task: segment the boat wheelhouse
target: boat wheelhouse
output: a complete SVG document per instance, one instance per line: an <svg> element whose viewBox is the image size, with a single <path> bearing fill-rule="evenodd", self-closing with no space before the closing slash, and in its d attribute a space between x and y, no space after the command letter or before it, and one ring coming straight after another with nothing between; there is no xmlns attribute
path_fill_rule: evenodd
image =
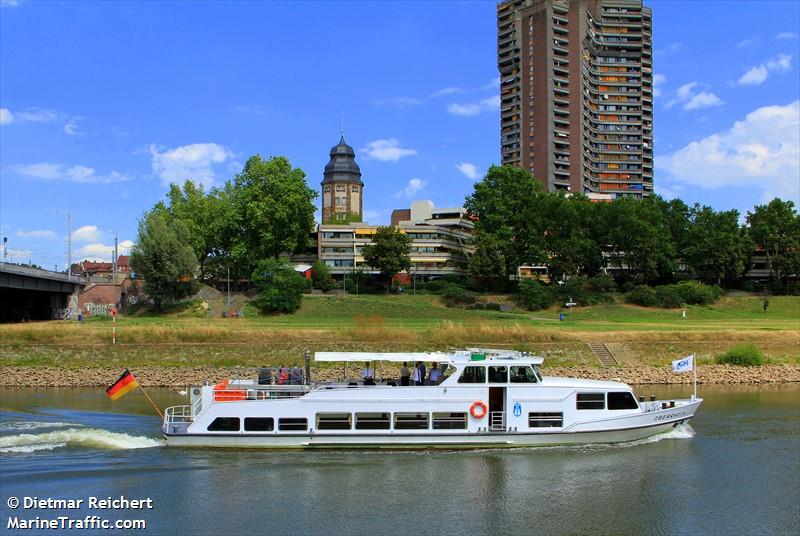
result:
<svg viewBox="0 0 800 536"><path fill-rule="evenodd" d="M372 363L385 362L399 363L437 363L443 366L442 378L432 385L403 386L396 378L375 378L371 371L363 382L347 381L311 384L308 359L306 368L272 374L263 369L258 379L237 379L189 389L190 404L166 408L162 430L169 445L194 446L288 448L478 448L628 442L667 431L693 417L702 400L694 396L684 400L656 401L637 398L625 383L542 376L540 368L544 359L524 353L504 350L471 349L446 353L392 353L324 352L315 354L316 362Z"/></svg>

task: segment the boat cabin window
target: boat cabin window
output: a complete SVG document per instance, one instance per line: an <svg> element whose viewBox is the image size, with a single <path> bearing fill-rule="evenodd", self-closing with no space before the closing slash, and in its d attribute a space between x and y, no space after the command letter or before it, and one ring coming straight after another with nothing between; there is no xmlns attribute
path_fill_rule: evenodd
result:
<svg viewBox="0 0 800 536"><path fill-rule="evenodd" d="M458 383L486 383L486 368L483 366L466 366L458 380Z"/></svg>
<svg viewBox="0 0 800 536"><path fill-rule="evenodd" d="M578 410L605 409L605 397L604 393L578 393L576 407Z"/></svg>
<svg viewBox="0 0 800 536"><path fill-rule="evenodd" d="M532 367L528 366L512 366L510 369L510 383L537 383L538 379Z"/></svg>
<svg viewBox="0 0 800 536"><path fill-rule="evenodd" d="M240 419L237 417L217 417L207 428L208 431L226 431L230 432L233 431L238 432L240 429Z"/></svg>
<svg viewBox="0 0 800 536"><path fill-rule="evenodd" d="M631 392L610 392L607 394L608 402L608 410L617 410L638 409L639 406Z"/></svg>
<svg viewBox="0 0 800 536"><path fill-rule="evenodd" d="M451 364L446 364L444 367L442 374L442 382L449 377L457 370L456 367Z"/></svg>
<svg viewBox="0 0 800 536"><path fill-rule="evenodd" d="M355 418L355 428L358 430L373 430L377 429L382 430L388 430L390 427L390 413L356 413Z"/></svg>
<svg viewBox="0 0 800 536"><path fill-rule="evenodd" d="M504 366L489 366L489 383L508 383L508 367Z"/></svg>
<svg viewBox="0 0 800 536"><path fill-rule="evenodd" d="M316 413L316 426L317 430L347 430L351 429L351 413Z"/></svg>
<svg viewBox="0 0 800 536"><path fill-rule="evenodd" d="M433 429L467 429L467 416L466 412L449 412L447 413L433 413Z"/></svg>
<svg viewBox="0 0 800 536"><path fill-rule="evenodd" d="M429 413L394 413L394 429L397 430L424 429L429 429Z"/></svg>
<svg viewBox="0 0 800 536"><path fill-rule="evenodd" d="M244 427L245 431L261 432L272 431L274 430L274 419L270 417L269 418L255 417L246 417L244 420Z"/></svg>
<svg viewBox="0 0 800 536"><path fill-rule="evenodd" d="M529 415L529 427L533 428L544 427L563 427L563 412L531 412Z"/></svg>
<svg viewBox="0 0 800 536"><path fill-rule="evenodd" d="M307 418L279 418L279 429L282 431L306 431L308 427Z"/></svg>

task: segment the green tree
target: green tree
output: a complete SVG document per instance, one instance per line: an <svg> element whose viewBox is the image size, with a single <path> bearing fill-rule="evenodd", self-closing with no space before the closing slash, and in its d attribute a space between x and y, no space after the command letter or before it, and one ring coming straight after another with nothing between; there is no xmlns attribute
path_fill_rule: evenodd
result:
<svg viewBox="0 0 800 536"><path fill-rule="evenodd" d="M293 168L286 157L275 157L265 160L257 155L249 158L242 172L235 177L233 183L233 192L236 209L237 224L231 253L238 266L252 266L258 261L304 250L309 245L309 237L315 226L314 220L316 191L308 187L304 170Z"/></svg>
<svg viewBox="0 0 800 536"><path fill-rule="evenodd" d="M410 254L411 250L411 239L396 228L391 226L378 227L371 243L363 247L363 256L368 265L380 271L387 279L387 289L391 287L391 277L404 270L409 270L411 266Z"/></svg>
<svg viewBox="0 0 800 536"><path fill-rule="evenodd" d="M253 302L262 314L293 313L301 306L302 295L308 288L307 280L290 265L282 260L272 259L265 259L258 262L250 277L259 295Z"/></svg>
<svg viewBox="0 0 800 536"><path fill-rule="evenodd" d="M739 279L746 270L752 248L752 244L745 231L738 223L739 213L735 210L715 212L711 207L695 204L690 210L689 218L690 224L687 229L683 257L692 272L704 282L720 284L724 281L730 283Z"/></svg>
<svg viewBox="0 0 800 536"><path fill-rule="evenodd" d="M328 265L321 261L313 262L312 269L312 280L315 288L319 290L326 291L330 290L335 286Z"/></svg>
<svg viewBox="0 0 800 536"><path fill-rule="evenodd" d="M768 204L755 206L753 212L748 212L746 218L749 228L749 234L756 246L763 248L768 260L772 276L786 284L790 275L800 274L800 214L795 210L793 201L785 201L775 198Z"/></svg>
<svg viewBox="0 0 800 536"><path fill-rule="evenodd" d="M545 250L541 218L536 209L536 201L544 192L542 184L527 171L517 167L508 165L490 167L483 179L475 184L473 193L466 198L465 209L476 218L475 231L480 234L491 235L498 243L502 244L507 274L515 274L519 265L531 265L546 262L548 256Z"/></svg>
<svg viewBox="0 0 800 536"><path fill-rule="evenodd" d="M179 220L169 225L161 210L155 209L143 217L139 223L137 240L131 250L131 266L144 281L144 292L153 299L156 309L161 309L162 305L196 293L198 285L195 278L198 262L190 244L189 233L184 224Z"/></svg>
<svg viewBox="0 0 800 536"><path fill-rule="evenodd" d="M477 233L473 240L475 250L469 258L467 270L469 276L478 281L484 281L485 289L488 292L492 281L498 278L506 276L507 270L503 245L491 234Z"/></svg>
<svg viewBox="0 0 800 536"><path fill-rule="evenodd" d="M598 271L602 263L602 252L591 234L593 205L583 194L567 197L560 192L552 192L539 196L536 210L542 220L543 245L547 255L548 272L552 280L564 280L572 276L586 273L593 274Z"/></svg>

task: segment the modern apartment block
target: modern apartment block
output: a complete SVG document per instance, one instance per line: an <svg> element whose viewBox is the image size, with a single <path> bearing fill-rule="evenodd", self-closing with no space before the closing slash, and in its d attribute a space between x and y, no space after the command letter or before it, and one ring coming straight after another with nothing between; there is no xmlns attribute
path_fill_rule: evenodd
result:
<svg viewBox="0 0 800 536"><path fill-rule="evenodd" d="M410 256L412 265L411 273L424 277L448 274L465 274L467 255L472 249L468 244L473 232L473 222L468 218L464 208L436 208L430 200L413 201L409 209L394 210L391 223L413 240ZM379 226L363 223L323 224L318 227L318 259L329 266L332 274L341 275L360 269L370 273L375 271L366 265L363 256L363 247L370 243Z"/></svg>
<svg viewBox="0 0 800 536"><path fill-rule="evenodd" d="M606 200L621 196L646 197L653 192L652 26L651 9L643 7L642 0L508 0L497 5L498 41L498 64L501 80L501 163L521 166L542 181L548 191L561 190L584 193L595 200Z"/></svg>

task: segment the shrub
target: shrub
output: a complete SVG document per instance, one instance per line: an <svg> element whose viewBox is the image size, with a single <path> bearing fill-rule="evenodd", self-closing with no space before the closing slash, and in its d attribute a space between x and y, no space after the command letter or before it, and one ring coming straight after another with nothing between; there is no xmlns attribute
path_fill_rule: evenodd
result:
<svg viewBox="0 0 800 536"><path fill-rule="evenodd" d="M308 288L308 283L305 277L294 270L292 266L274 259L267 259L259 263L251 275L251 279L258 290L258 297L254 300L254 304L262 314L287 313L292 313L298 309L302 299L302 295Z"/></svg>
<svg viewBox="0 0 800 536"><path fill-rule="evenodd" d="M625 299L627 303L649 307L654 307L658 306L659 301L655 291L650 287L646 285L640 285L626 294Z"/></svg>
<svg viewBox="0 0 800 536"><path fill-rule="evenodd" d="M331 290L334 286L334 282L331 275L329 267L325 263L317 261L312 266L312 279L314 287L325 292Z"/></svg>
<svg viewBox="0 0 800 536"><path fill-rule="evenodd" d="M590 279L589 284L591 290L602 293L611 293L616 291L618 287L612 276L608 274L599 274Z"/></svg>
<svg viewBox="0 0 800 536"><path fill-rule="evenodd" d="M675 285L675 287L682 297L684 302L688 304L699 305L705 305L713 303L722 293L721 288L714 286L704 285L695 281L683 281Z"/></svg>
<svg viewBox="0 0 800 536"><path fill-rule="evenodd" d="M658 306L664 308L678 308L684 303L683 296L676 287L676 285L662 285L654 288L658 302Z"/></svg>
<svg viewBox="0 0 800 536"><path fill-rule="evenodd" d="M637 288L637 286L634 282L629 280L625 282L621 285L620 290L625 293L627 293Z"/></svg>
<svg viewBox="0 0 800 536"><path fill-rule="evenodd" d="M424 283L424 289L429 292L435 294L442 294L446 290L455 287L464 288L462 282L454 282L451 277L447 278L444 277L429 281ZM420 288L420 283L418 282L418 288Z"/></svg>
<svg viewBox="0 0 800 536"><path fill-rule="evenodd" d="M469 306L476 302L476 294L459 286L451 284L442 293L442 297L447 307Z"/></svg>
<svg viewBox="0 0 800 536"><path fill-rule="evenodd" d="M733 347L727 351L717 356L716 361L719 364L727 364L739 366L759 366L764 363L763 354L758 348L753 345L747 344L741 344Z"/></svg>
<svg viewBox="0 0 800 536"><path fill-rule="evenodd" d="M548 308L554 303L556 296L553 288L548 286L537 280L529 279L525 279L520 281L518 285L519 291L519 300L521 304L529 310L539 310Z"/></svg>

